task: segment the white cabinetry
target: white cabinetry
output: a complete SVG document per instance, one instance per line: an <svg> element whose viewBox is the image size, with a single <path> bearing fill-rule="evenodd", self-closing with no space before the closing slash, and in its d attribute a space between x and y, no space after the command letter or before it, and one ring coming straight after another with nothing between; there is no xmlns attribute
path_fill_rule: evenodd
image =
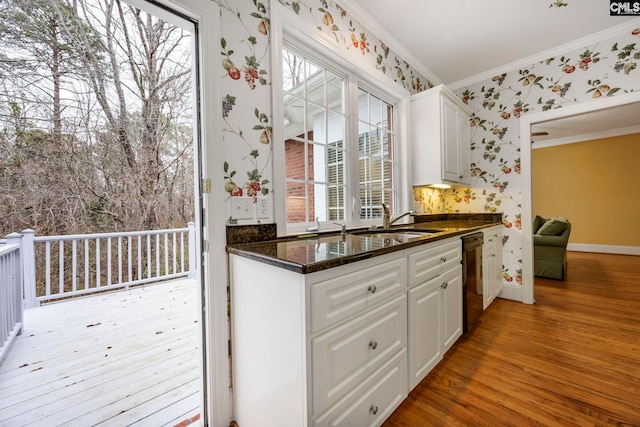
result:
<svg viewBox="0 0 640 427"><path fill-rule="evenodd" d="M462 334L462 287L461 246L460 238L454 240L426 245L407 250L409 280L408 301L408 355L409 389L413 389L442 358L444 354Z"/></svg>
<svg viewBox="0 0 640 427"><path fill-rule="evenodd" d="M470 112L464 103L457 98L454 93L444 86L440 85L412 96L411 109L412 109L413 185L420 186L441 183L470 186Z"/></svg>
<svg viewBox="0 0 640 427"><path fill-rule="evenodd" d="M380 425L407 395L406 346L406 261L402 251L306 275L300 274L235 255L230 255L234 403L237 423L244 427L323 426Z"/></svg>
<svg viewBox="0 0 640 427"><path fill-rule="evenodd" d="M502 225L483 230L484 235L483 254L483 309L486 309L500 293L503 285L502 278L502 260L503 256L502 237Z"/></svg>
<svg viewBox="0 0 640 427"><path fill-rule="evenodd" d="M438 362L462 333L461 239L455 237L305 275L236 255L229 254L231 286L233 385L236 422L243 427L379 426L400 404L409 392Z"/></svg>

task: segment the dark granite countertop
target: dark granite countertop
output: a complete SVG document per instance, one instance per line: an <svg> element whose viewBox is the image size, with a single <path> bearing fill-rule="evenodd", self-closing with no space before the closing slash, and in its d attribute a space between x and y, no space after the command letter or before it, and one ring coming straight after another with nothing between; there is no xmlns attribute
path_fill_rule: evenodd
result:
<svg viewBox="0 0 640 427"><path fill-rule="evenodd" d="M392 227L397 233L385 235L357 234L366 230L351 230L344 236L337 232L312 234L266 240L258 242L231 244L227 247L227 253L241 256L303 274L315 272L432 242L480 230L492 226L501 224L501 214L458 214L452 215L441 214L417 216L415 223ZM430 233L402 233L402 230L434 230Z"/></svg>

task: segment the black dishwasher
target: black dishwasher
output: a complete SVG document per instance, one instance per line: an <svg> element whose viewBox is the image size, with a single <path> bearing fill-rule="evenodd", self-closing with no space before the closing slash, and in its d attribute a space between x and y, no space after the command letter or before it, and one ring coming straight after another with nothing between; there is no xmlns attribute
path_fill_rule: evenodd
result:
<svg viewBox="0 0 640 427"><path fill-rule="evenodd" d="M462 246L463 252L462 256L463 276L463 332L466 333L472 329L482 314L483 310L483 291L482 268L482 257L483 233L479 232L462 237Z"/></svg>

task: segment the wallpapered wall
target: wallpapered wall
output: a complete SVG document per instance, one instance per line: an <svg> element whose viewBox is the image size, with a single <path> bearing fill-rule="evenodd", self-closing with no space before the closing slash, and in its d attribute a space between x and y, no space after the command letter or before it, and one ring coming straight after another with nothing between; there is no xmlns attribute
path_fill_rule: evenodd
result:
<svg viewBox="0 0 640 427"><path fill-rule="evenodd" d="M444 191L421 189L414 190L414 200L423 212L504 212L505 235L504 278L506 282L521 283L521 219L519 129L518 117L523 113L550 109L640 89L640 71L635 68L640 58L640 29L602 42L479 82L456 91L473 112L472 145L473 189L457 188ZM221 154L224 158L225 199L229 222L243 223L232 216L231 197L272 197L272 178L272 132L271 100L269 0L214 0L221 8L221 39L218 46L223 56L220 66L220 91L223 107L223 143ZM337 46L352 55L361 57L414 94L433 85L368 29L359 24L335 1L319 0L279 1L290 13L311 24L334 40ZM273 222L273 217L262 221Z"/></svg>
<svg viewBox="0 0 640 427"><path fill-rule="evenodd" d="M221 8L221 34L220 47L223 57L220 69L220 91L222 96L224 129L224 166L225 188L228 195L225 201L229 223L253 223L257 220L241 220L234 218L231 206L231 197L253 197L255 202L257 197L270 197L274 190L272 186L272 144L271 89L270 85L274 76L270 75L270 17L268 1L248 0L214 0ZM351 55L363 58L379 71L413 93L432 87L432 83L394 53L392 49L357 22L337 2L322 0L294 1L279 1L290 13L311 24L334 40L340 49L344 49ZM273 223L273 217L261 221Z"/></svg>
<svg viewBox="0 0 640 427"><path fill-rule="evenodd" d="M455 91L472 110L472 189L452 189L444 192L444 206L447 211L463 212L494 211L503 212L504 232L504 278L506 282L522 283L520 145L519 117L522 113L543 111L633 91L640 91L640 71L636 68L640 59L640 28L607 40L533 64L528 67L507 72Z"/></svg>

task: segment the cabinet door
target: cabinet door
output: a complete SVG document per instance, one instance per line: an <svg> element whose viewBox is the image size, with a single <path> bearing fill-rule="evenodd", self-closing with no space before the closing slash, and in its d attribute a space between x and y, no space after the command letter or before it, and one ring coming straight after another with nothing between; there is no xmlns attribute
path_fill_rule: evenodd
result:
<svg viewBox="0 0 640 427"><path fill-rule="evenodd" d="M460 264L458 266L449 270L441 276L442 300L442 304L444 308L443 319L443 355L451 347L462 334L463 325L462 300L462 294L463 290L462 283L462 268Z"/></svg>
<svg viewBox="0 0 640 427"><path fill-rule="evenodd" d="M483 309L487 308L500 293L502 289L502 232L500 226L485 231L485 242L483 248L483 288L484 294Z"/></svg>
<svg viewBox="0 0 640 427"><path fill-rule="evenodd" d="M502 290L503 284L502 277L503 257L502 234L502 230L498 229L495 233L494 240L494 255L493 259L494 265L494 285L493 294L494 298L499 296L499 295Z"/></svg>
<svg viewBox="0 0 640 427"><path fill-rule="evenodd" d="M429 244L427 248L417 247L407 251L408 265L408 285L411 286L428 281L449 268L461 263L461 239L456 239L447 243L440 243L440 242Z"/></svg>
<svg viewBox="0 0 640 427"><path fill-rule="evenodd" d="M347 396L324 413L314 419L313 427L330 427L379 426L397 408L407 395L406 372L406 353L403 351L384 365Z"/></svg>
<svg viewBox="0 0 640 427"><path fill-rule="evenodd" d="M489 306L493 299L495 270L494 263L495 258L494 255L494 245L492 241L492 233L488 234L485 234L485 242L483 245L483 262L482 269L483 291L483 310Z"/></svg>
<svg viewBox="0 0 640 427"><path fill-rule="evenodd" d="M443 355L441 346L442 318L441 289L442 279L438 276L413 288L408 291L408 355L409 389L413 389L431 370L441 360Z"/></svg>
<svg viewBox="0 0 640 427"><path fill-rule="evenodd" d="M471 148L470 125L469 117L465 114L459 112L457 117L458 121L458 158L459 162L458 171L458 181L462 184L471 185Z"/></svg>
<svg viewBox="0 0 640 427"><path fill-rule="evenodd" d="M442 178L447 181L458 182L461 180L459 156L459 131L460 131L457 105L446 97L443 96L441 100L442 116L441 120L442 132L442 151L443 155L442 162Z"/></svg>
<svg viewBox="0 0 640 427"><path fill-rule="evenodd" d="M354 316L389 299L402 293L405 287L406 275L406 262L402 254L391 254L384 257L363 261L314 274L310 281L312 307L311 314L311 332L318 332L322 329Z"/></svg>
<svg viewBox="0 0 640 427"><path fill-rule="evenodd" d="M388 360L406 348L407 309L405 296L403 295L383 305L368 312L313 339L311 345L313 364L312 373L313 395L313 413L320 413L335 403Z"/></svg>

